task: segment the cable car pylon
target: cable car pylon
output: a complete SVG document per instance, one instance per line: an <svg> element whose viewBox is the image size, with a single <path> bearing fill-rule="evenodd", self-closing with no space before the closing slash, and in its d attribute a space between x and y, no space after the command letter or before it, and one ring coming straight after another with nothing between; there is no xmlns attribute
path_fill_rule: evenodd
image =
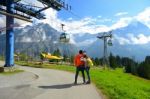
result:
<svg viewBox="0 0 150 99"><path fill-rule="evenodd" d="M111 42L112 35L112 31L110 31L108 32L100 33L99 36L97 36L98 39L102 39L104 42L104 49L103 56L103 60L102 64L105 66L109 66L109 64L107 52L107 45L112 46L112 40ZM109 37L109 41L108 39ZM100 36L100 34L101 34L101 35Z"/></svg>

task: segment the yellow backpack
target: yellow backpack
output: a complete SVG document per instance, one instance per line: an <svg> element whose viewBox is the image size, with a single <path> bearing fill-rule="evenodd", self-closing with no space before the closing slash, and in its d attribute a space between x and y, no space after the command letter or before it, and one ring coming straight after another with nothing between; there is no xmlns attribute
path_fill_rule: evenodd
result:
<svg viewBox="0 0 150 99"><path fill-rule="evenodd" d="M88 67L89 65L90 67L93 66L93 63L91 59L89 58L87 58Z"/></svg>

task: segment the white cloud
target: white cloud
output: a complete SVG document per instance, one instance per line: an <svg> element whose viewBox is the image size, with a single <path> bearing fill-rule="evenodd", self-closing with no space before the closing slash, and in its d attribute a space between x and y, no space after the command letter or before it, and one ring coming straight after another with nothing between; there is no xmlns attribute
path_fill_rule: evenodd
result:
<svg viewBox="0 0 150 99"><path fill-rule="evenodd" d="M120 37L116 35L114 35L115 40L117 40L121 46L122 45L130 44L130 40L126 39L127 38Z"/></svg>
<svg viewBox="0 0 150 99"><path fill-rule="evenodd" d="M97 19L96 18L86 17L82 19L78 20L73 20L72 18L68 18L70 19L65 21L59 19L58 17L57 19L57 13L56 11L52 9L48 9L45 13L50 13L46 15L47 17L47 19L45 20L40 21L46 23L47 23L51 25L54 28L59 31L61 31L61 25L62 23L65 24L64 30L65 30L70 33L74 34L75 33L97 33L103 31L108 31L108 27L104 25L97 25L96 23ZM106 19L105 20L106 22Z"/></svg>
<svg viewBox="0 0 150 99"><path fill-rule="evenodd" d="M84 41L77 44L77 46L87 46L91 44L97 40L96 38L91 38L93 39L89 39Z"/></svg>
<svg viewBox="0 0 150 99"><path fill-rule="evenodd" d="M47 19L40 21L41 22L47 23L51 25L54 28L59 31L61 31L61 25L62 23L65 24L64 30L68 31L67 32L72 34L77 33L89 33L93 34L96 33L109 31L111 29L107 26L102 24L98 25L97 22L107 22L112 20L107 18L103 19L99 16L97 18L87 17L84 18L79 20L74 20L73 18L69 18L66 20L65 21L58 18L57 15L57 11L56 11L52 9L49 9L45 11L46 17ZM100 17L101 19L101 20L99 19Z"/></svg>
<svg viewBox="0 0 150 99"><path fill-rule="evenodd" d="M6 25L6 18L4 16L0 16L0 25L1 23L0 27L5 27Z"/></svg>
<svg viewBox="0 0 150 99"><path fill-rule="evenodd" d="M18 42L29 42L27 43L32 42L34 41L30 38L26 37L22 37L21 41ZM17 42L19 41L17 40L16 40Z"/></svg>
<svg viewBox="0 0 150 99"><path fill-rule="evenodd" d="M18 23L20 27L21 26L25 26L29 24L31 24L31 23L17 19L15 19L14 23ZM0 27L6 27L6 18L3 14L3 16L0 16L0 22L1 26Z"/></svg>
<svg viewBox="0 0 150 99"><path fill-rule="evenodd" d="M139 21L143 23L149 27L150 29L150 7L147 8L142 12L138 14L135 18Z"/></svg>
<svg viewBox="0 0 150 99"><path fill-rule="evenodd" d="M136 19L142 22L148 26L150 27L150 7L144 10L144 11L140 13L136 16L130 17L122 17L113 24L111 26L107 26L106 23L109 23L115 21L113 20L108 18L104 18L101 16L100 15L95 18L90 17L86 17L79 20L75 20L72 18L71 17L66 20L61 20L57 15L58 12L50 8L45 11L44 12L46 16L47 19L39 21L35 20L38 22L48 23L48 24L54 28L59 31L61 31L61 25L62 23L66 25L64 28L68 33L73 33L71 34L78 33L90 33L92 34L97 33L110 31L110 30L118 28L127 26L131 21ZM30 0L23 0L32 4L36 2L36 6L44 6L36 0L28 1ZM26 26L24 25L28 24L26 25L31 24L24 21L18 20L15 21L20 24ZM115 15L117 16L121 16L126 15L129 13L127 12L120 12ZM0 16L0 23L5 24L5 22Z"/></svg>
<svg viewBox="0 0 150 99"><path fill-rule="evenodd" d="M129 13L127 12L120 12L114 15L116 16L120 16L127 15Z"/></svg>
<svg viewBox="0 0 150 99"><path fill-rule="evenodd" d="M51 9L49 9L45 11L46 17L47 19L39 21L45 23L46 23L53 27L54 28L59 31L63 31L61 29L61 24L65 24L64 29L66 31L73 34L74 33L85 33L91 31L88 26L90 25L91 27L91 24L95 24L94 21L96 20L89 17L86 17L82 19L78 20L74 20L73 18L69 18L65 21L58 18L57 13L58 12L54 10L50 8Z"/></svg>
<svg viewBox="0 0 150 99"><path fill-rule="evenodd" d="M95 19L87 17L85 18L84 18L80 20L76 21L76 20L68 22L66 21L65 23L67 27L66 26L66 30L70 33L89 33L93 34L101 32L109 31L109 27L108 27L105 25L100 25L102 24L98 25L95 23L98 21L95 17Z"/></svg>
<svg viewBox="0 0 150 99"><path fill-rule="evenodd" d="M133 45L134 44L146 44L150 42L150 36L146 36L143 34L139 34L137 37L132 35L130 35L130 39Z"/></svg>
<svg viewBox="0 0 150 99"><path fill-rule="evenodd" d="M133 19L134 18L128 17L124 17L126 18L121 18L114 24L109 28L114 29L115 29L127 26Z"/></svg>
<svg viewBox="0 0 150 99"><path fill-rule="evenodd" d="M140 20L140 19L143 20L145 17L145 21L142 21L143 22L148 23L146 24L150 23L149 21L149 17L147 16L150 16L149 12L149 8L147 8L147 9L136 16L132 17L124 17L120 18L120 19L110 26L105 25L106 22L110 22L114 20L112 20L107 18L102 18L102 16L98 16L97 18L87 17L83 18L79 20L75 20L71 18L69 18L69 19L65 21L58 18L57 13L58 12L52 9L49 9L45 12L47 17L48 18L44 21L43 22L47 23L47 22L54 28L59 31L61 31L61 27L60 24L63 23L66 25L64 28L68 33L90 33L92 34L102 32L106 32L114 29L123 27L127 26L130 22L137 19ZM118 13L119 16L124 15L129 13L126 12L122 12Z"/></svg>
<svg viewBox="0 0 150 99"><path fill-rule="evenodd" d="M72 44L76 44L76 42L74 40L74 36L72 35L70 35L70 41L68 41Z"/></svg>
<svg viewBox="0 0 150 99"><path fill-rule="evenodd" d="M48 24L57 30L59 30L60 32L61 28L61 22L62 24L61 20L57 17L57 11L51 8L50 8L46 10L45 9L44 13L46 17L46 19L38 21L40 22L47 23Z"/></svg>
<svg viewBox="0 0 150 99"><path fill-rule="evenodd" d="M96 17L98 18L86 17L84 18L79 20L75 20L71 18L69 18L69 19L65 21L58 18L57 13L58 12L54 10L50 8L51 9L49 9L44 12L46 14L46 18L48 18L39 22L42 22L47 23L51 25L54 28L59 31L61 31L61 26L60 24L62 23L66 25L64 28L64 30L65 30L69 33L90 33L92 34L102 32L106 32L111 30L114 29L127 26L134 18L135 20L135 17L123 17L121 18L115 23L110 26L104 25L104 22L111 22L112 20L107 18L103 18L100 16ZM124 13L125 15L125 12ZM121 13L120 14L121 16Z"/></svg>
<svg viewBox="0 0 150 99"><path fill-rule="evenodd" d="M36 0L23 0L20 2L28 5L30 5L40 7L41 7L45 6L40 2Z"/></svg>
<svg viewBox="0 0 150 99"><path fill-rule="evenodd" d="M25 0L21 1L22 3L26 4L30 5L28 4L32 5L40 7L44 7L42 6L44 5L36 0ZM18 19L15 18L15 23L17 23L22 26L25 26L32 23L25 21ZM6 23L6 19L4 15L2 16L0 16L0 20L1 26L3 26L4 27ZM36 4L37 5L35 5L35 4Z"/></svg>
<svg viewBox="0 0 150 99"><path fill-rule="evenodd" d="M117 41L122 45L127 45L125 44L134 45L141 45L146 44L150 42L150 36L146 36L142 33L136 36L130 33L128 35L127 33L127 38L123 37L120 37L116 35L114 36Z"/></svg>

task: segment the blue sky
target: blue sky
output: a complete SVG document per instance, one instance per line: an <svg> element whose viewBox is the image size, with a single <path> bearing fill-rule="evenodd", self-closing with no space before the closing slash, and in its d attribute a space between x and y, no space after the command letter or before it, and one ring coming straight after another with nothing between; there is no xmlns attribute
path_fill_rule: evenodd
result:
<svg viewBox="0 0 150 99"><path fill-rule="evenodd" d="M67 3L72 6L72 10L71 11L75 14L71 14L70 12L64 10L58 11L52 10L54 9L49 9L44 12L46 15L47 19L42 21L43 22L50 24L52 27L60 31L61 30L60 25L62 23L63 23L67 26L65 26L65 30L71 33L90 33L92 34L107 31L118 28L123 27L127 25L131 22L135 20L141 22L149 27L150 27L150 0L65 0L66 2ZM36 0L21 0L23 1L21 2L26 1L26 3L31 4L38 6L43 6L43 4L41 4ZM5 24L5 17L0 17L0 21L4 26ZM17 20L15 21L21 24L25 24L27 23L20 20Z"/></svg>
<svg viewBox="0 0 150 99"><path fill-rule="evenodd" d="M70 17L75 18L75 19L81 17L79 18L88 17L86 16L90 17L94 17L101 16L107 18L113 18L116 13L123 12L127 12L128 14L128 16L132 16L137 14L138 13L142 11L146 8L150 6L150 0L66 0L72 7L72 12L79 16L80 17L77 17L71 14L66 11L63 10L59 12L59 17L63 19L66 19Z"/></svg>

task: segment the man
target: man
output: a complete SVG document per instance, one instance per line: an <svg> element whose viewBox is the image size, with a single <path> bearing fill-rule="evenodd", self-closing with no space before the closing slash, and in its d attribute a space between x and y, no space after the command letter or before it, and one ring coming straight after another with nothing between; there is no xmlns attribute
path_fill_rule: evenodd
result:
<svg viewBox="0 0 150 99"><path fill-rule="evenodd" d="M83 85L85 83L85 79L84 70L85 69L84 66L83 55L83 51L81 50L79 50L79 54L76 55L74 59L74 63L76 67L75 81L74 84L77 84L77 80L79 72L80 70L82 73L83 81Z"/></svg>

